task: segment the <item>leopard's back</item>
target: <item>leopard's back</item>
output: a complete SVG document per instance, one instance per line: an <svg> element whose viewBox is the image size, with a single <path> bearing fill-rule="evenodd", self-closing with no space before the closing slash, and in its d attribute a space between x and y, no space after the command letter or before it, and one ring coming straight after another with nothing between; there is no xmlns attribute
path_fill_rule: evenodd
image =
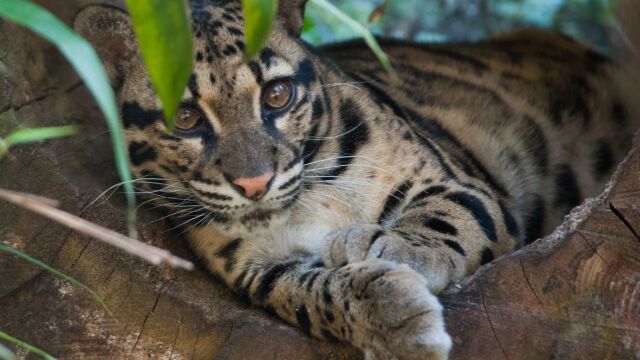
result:
<svg viewBox="0 0 640 360"><path fill-rule="evenodd" d="M525 239L531 241L547 233L560 222L564 214L583 200L600 192L617 164L629 149L633 132L639 125L627 114L629 106L615 88L612 80L618 70L614 63L590 48L562 35L540 30L523 30L478 43L462 44L425 45L391 40L382 41L382 47L392 60L399 77L393 80L362 42L353 42L329 46L323 50L335 63L352 77L356 85L366 89L408 119L417 134L436 140L468 172L490 183L500 192L513 198L516 211L524 225Z"/></svg>

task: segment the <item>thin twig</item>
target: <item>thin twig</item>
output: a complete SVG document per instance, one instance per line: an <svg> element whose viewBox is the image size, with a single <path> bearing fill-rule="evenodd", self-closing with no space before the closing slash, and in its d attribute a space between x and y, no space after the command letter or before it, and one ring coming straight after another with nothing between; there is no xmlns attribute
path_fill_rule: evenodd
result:
<svg viewBox="0 0 640 360"><path fill-rule="evenodd" d="M55 221L69 228L78 232L95 238L106 243L119 248L131 254L139 257L155 265L160 265L165 264L175 268L180 268L191 271L194 267L193 263L173 255L168 251L131 238L113 231L51 206L56 201L29 194L2 189L0 189L0 199L10 202L21 207L39 214Z"/></svg>

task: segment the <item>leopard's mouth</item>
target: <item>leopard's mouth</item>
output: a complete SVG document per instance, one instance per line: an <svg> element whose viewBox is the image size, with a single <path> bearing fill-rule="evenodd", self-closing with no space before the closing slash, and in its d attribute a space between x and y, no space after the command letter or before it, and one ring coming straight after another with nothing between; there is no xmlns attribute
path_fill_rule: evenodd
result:
<svg viewBox="0 0 640 360"><path fill-rule="evenodd" d="M252 211L245 215L240 218L241 221L257 221L261 222L270 220L273 216L279 212L278 210L261 209L257 209L257 210Z"/></svg>

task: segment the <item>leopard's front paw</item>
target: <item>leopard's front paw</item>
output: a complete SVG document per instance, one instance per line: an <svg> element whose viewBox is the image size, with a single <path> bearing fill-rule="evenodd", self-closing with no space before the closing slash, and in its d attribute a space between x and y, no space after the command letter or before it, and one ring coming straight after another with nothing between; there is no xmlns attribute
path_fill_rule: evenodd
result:
<svg viewBox="0 0 640 360"><path fill-rule="evenodd" d="M324 249L323 258L327 267L338 267L371 259L380 258L393 261L407 263L411 262L411 258L407 252L406 246L402 241L398 241L396 235L378 225L368 224L352 224L331 235Z"/></svg>
<svg viewBox="0 0 640 360"><path fill-rule="evenodd" d="M387 359L439 359L446 359L452 344L449 336L445 330L441 306L436 297L428 290L425 279L407 266L380 260L371 260L356 264L348 265L346 268L356 272L351 290L355 301L352 310L354 322L353 342L364 350L366 359L378 360Z"/></svg>

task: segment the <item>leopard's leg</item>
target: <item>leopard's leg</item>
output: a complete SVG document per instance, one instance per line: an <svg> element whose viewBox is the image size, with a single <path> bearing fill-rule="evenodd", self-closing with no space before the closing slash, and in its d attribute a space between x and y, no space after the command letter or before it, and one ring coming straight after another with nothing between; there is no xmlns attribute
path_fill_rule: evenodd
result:
<svg viewBox="0 0 640 360"><path fill-rule="evenodd" d="M269 244L260 246L253 240L233 239L195 246L207 246L208 255L204 257L209 268L220 276L237 293L255 305L265 309L306 332L320 338L345 341L363 350L367 359L446 359L452 343L445 330L442 314L442 308L437 299L428 289L424 278L407 266L376 259L331 269L325 268L321 257L312 255L292 256L276 260L265 254ZM197 252L203 254L205 249L199 248Z"/></svg>
<svg viewBox="0 0 640 360"><path fill-rule="evenodd" d="M439 292L451 282L475 271L479 266L515 249L520 242L520 235L517 222L499 196L480 188L449 181L445 182L415 185L405 193L394 209L386 209L378 224L354 224L334 233L328 241L322 254L327 266L338 266L378 258L408 264L426 278L432 291Z"/></svg>

